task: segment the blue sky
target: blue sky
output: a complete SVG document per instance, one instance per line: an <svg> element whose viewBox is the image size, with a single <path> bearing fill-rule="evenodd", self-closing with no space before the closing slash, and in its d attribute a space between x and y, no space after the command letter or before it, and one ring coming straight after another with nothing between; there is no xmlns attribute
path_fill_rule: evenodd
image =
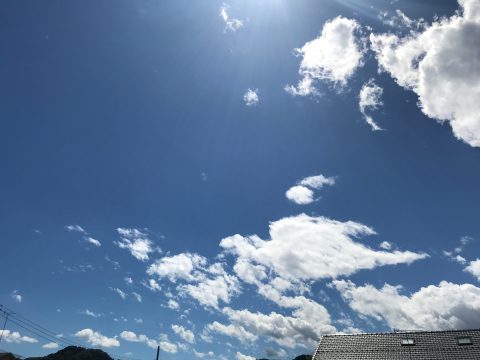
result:
<svg viewBox="0 0 480 360"><path fill-rule="evenodd" d="M334 332L387 331L393 329L450 329L480 327L480 278L478 205L480 197L480 107L480 1L353 0L122 1L41 2L5 1L0 14L0 137L0 211L2 267L0 302L57 334L125 358L150 358L159 344L164 359L248 359L263 357L289 359L301 353L312 353L320 335ZM47 354L58 347L9 322L0 347L24 355Z"/></svg>

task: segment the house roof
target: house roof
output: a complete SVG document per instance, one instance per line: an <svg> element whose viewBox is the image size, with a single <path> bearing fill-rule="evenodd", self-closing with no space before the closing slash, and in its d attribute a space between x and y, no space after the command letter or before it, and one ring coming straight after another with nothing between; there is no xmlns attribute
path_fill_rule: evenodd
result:
<svg viewBox="0 0 480 360"><path fill-rule="evenodd" d="M421 331L366 334L344 335L329 335L323 336L312 360L480 360L480 329L477 330L447 331ZM471 344L459 345L458 339L471 339Z"/></svg>

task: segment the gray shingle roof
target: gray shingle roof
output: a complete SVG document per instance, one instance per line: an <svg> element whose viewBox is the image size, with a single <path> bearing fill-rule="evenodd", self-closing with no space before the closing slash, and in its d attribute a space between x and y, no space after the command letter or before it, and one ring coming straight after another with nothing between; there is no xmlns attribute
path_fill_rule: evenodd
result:
<svg viewBox="0 0 480 360"><path fill-rule="evenodd" d="M448 331L418 332L404 332L369 334L343 335L329 335L323 336L312 360L480 360L480 329L478 330ZM465 336L470 337L473 345L458 345L457 339ZM409 346L402 346L402 338L415 340L415 345Z"/></svg>

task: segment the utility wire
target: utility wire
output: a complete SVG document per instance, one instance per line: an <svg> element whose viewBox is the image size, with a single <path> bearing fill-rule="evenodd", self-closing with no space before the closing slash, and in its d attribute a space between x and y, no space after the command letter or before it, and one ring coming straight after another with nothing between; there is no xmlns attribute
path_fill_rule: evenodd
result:
<svg viewBox="0 0 480 360"><path fill-rule="evenodd" d="M21 328L47 341L56 343L63 348L69 346L73 346L84 347L84 345L78 342L65 337L60 337L53 332L34 322L19 314L14 312L6 306L0 304L0 316L5 319L4 328L7 322L7 320ZM120 360L136 360L132 358L127 358L121 357L115 354L109 354L114 358ZM4 333L2 330L2 337Z"/></svg>

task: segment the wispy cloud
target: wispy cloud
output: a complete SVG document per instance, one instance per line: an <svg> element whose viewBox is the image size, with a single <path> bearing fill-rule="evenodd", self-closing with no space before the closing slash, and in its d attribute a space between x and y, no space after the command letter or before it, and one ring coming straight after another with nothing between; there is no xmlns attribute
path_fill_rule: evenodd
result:
<svg viewBox="0 0 480 360"><path fill-rule="evenodd" d="M377 109L384 104L381 99L383 93L383 89L376 84L375 85L374 79L371 79L363 85L360 91L359 96L359 107L360 111L364 117L368 125L370 125L373 131L383 130L382 129L367 112L369 111Z"/></svg>
<svg viewBox="0 0 480 360"><path fill-rule="evenodd" d="M220 16L223 20L225 24L224 32L235 32L242 27L243 27L244 24L242 20L234 18L231 18L229 14L229 7L227 4L223 3L220 9Z"/></svg>

